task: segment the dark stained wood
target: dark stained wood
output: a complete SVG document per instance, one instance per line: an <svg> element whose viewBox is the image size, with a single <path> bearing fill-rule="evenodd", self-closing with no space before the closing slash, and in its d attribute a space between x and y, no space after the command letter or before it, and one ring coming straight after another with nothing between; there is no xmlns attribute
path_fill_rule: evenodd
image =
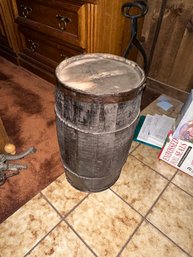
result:
<svg viewBox="0 0 193 257"><path fill-rule="evenodd" d="M168 79L168 83L172 85L174 85L178 88L189 92L193 87L193 68L192 70L193 64L193 32L189 31L188 31L187 27L184 33L183 37L174 62L172 66L172 70Z"/></svg>
<svg viewBox="0 0 193 257"><path fill-rule="evenodd" d="M30 64L37 72L39 66L40 72L37 73L42 75L45 66L45 79L49 71L53 73L48 77L54 77L55 75L53 67L65 57L80 53L104 52L122 55L130 39L130 20L122 16L121 11L121 7L123 3L128 2L128 0L115 1L115 0L56 0L52 0L48 1L44 0L7 0L0 3L0 14L3 21L3 25L1 24L3 34L1 35L0 54L13 61L17 61L18 53L20 62L30 69ZM193 33L191 27L193 16L193 2L188 0L163 0L159 1L148 1L149 10L144 20L140 20L138 37L144 39L143 45L146 50L150 67L149 72L149 76L163 84L172 86L169 91L174 88L189 92L192 88L193 81L192 68L192 37ZM35 37L39 44L44 42L45 46L45 51L40 53L33 53L29 51L28 36L23 30L28 29L33 36L35 31L41 34L41 40L39 35ZM70 17L73 21L68 23L66 31L60 31L56 17L60 12ZM21 4L31 5L32 9L28 18L22 17ZM142 67L143 63L142 57L135 50L130 53L129 58L135 60L137 54L137 61ZM22 33L18 36L17 26L13 22L15 17ZM23 36L23 43L21 48L20 36ZM63 56L59 57L61 51Z"/></svg>
<svg viewBox="0 0 193 257"><path fill-rule="evenodd" d="M23 27L30 28L33 30L35 30L48 36L52 35L51 38L52 38L67 42L68 43L73 43L71 44L76 45L80 46L81 39L76 36L72 34L66 33L48 26L43 26L40 24L36 22L28 20L27 21L23 18L22 17L18 17L17 19L16 17L16 21L20 26L18 27ZM25 21L24 23L22 22Z"/></svg>
<svg viewBox="0 0 193 257"><path fill-rule="evenodd" d="M177 87L172 87L171 85L165 84L161 82L150 77L147 77L147 87L152 90L156 91L156 92L161 94L165 94L172 97L177 99L183 102L187 99L188 93L186 91L178 89Z"/></svg>
<svg viewBox="0 0 193 257"><path fill-rule="evenodd" d="M16 64L18 64L18 57L14 51L12 50L7 42L5 42L5 40L1 38L0 41L1 42L0 45L0 55L7 59Z"/></svg>
<svg viewBox="0 0 193 257"><path fill-rule="evenodd" d="M34 70L38 70L38 65L41 70L38 74L42 73L42 67L50 66L46 58L50 59L50 63L55 62L59 63L61 59L57 57L58 45L63 46L63 55L68 57L74 55L76 50L77 50L76 54L81 53L105 52L120 55L122 54L125 47L126 41L122 44L125 34L123 25L130 22L123 17L121 13L121 7L127 0L116 1L114 0L96 0L98 1L90 0L86 1L82 0L58 0L56 1L52 0L48 1L44 0L12 0L14 7L14 15L22 36L22 43L23 48L19 56L20 64L26 63L25 67L30 67L31 63L26 64L28 58L22 59L28 55L31 59L34 58L33 65L33 71L36 64L37 66ZM34 31L41 34L41 38L36 36L37 41L43 42L44 35L48 43L45 43L45 54L41 53L41 57L36 53L31 53L28 51L30 47L28 42L29 38L26 32L27 28L34 36ZM59 27L59 22L56 16L60 15L68 17L71 21L67 23L66 29L62 31ZM126 34L130 36L130 28L128 25ZM24 7L28 8L28 12L24 11ZM54 42L55 46L53 44L49 44L49 41ZM45 55L45 59L41 58ZM47 75L47 68L46 73L45 78Z"/></svg>
<svg viewBox="0 0 193 257"><path fill-rule="evenodd" d="M4 1L0 1L0 54L6 58L16 63L17 63L17 55L18 53L21 49L21 43L18 31L15 23L14 22L13 11L12 6L10 1L6 0Z"/></svg>
<svg viewBox="0 0 193 257"><path fill-rule="evenodd" d="M148 1L148 12L145 17L143 23L143 27L141 33L141 38L145 39L144 40L144 42L142 42L142 44L146 52L147 56L148 64L148 68L150 65L151 61L154 51L155 46L157 39L158 33L159 35L159 30L162 18L162 14L161 10L162 10L163 1ZM137 61L142 67L143 61L143 60L140 54L139 53L137 57Z"/></svg>
<svg viewBox="0 0 193 257"><path fill-rule="evenodd" d="M174 0L168 0L164 11L160 29L159 34L156 40L156 44L150 68L148 75L154 79L178 89L188 91L191 89L193 81L192 70L190 67L192 66L192 43L191 45L192 37L192 33L187 30L187 26L188 22L192 19L193 15L193 2L186 0L181 1L181 0L176 1ZM143 30L143 32L150 34L153 26L154 28L153 22L145 20ZM158 4L158 2L149 2L150 10L151 14L152 5ZM158 13L161 7L157 6ZM148 16L144 19L148 19ZM149 49L147 52L149 53Z"/></svg>
<svg viewBox="0 0 193 257"><path fill-rule="evenodd" d="M39 32L27 29L24 27L19 28L22 32L25 38L26 46L23 51L27 54L36 59L41 61L43 61L39 59L39 55L49 59L56 64L55 66L63 60L69 57L83 53L83 49L74 45L73 46L63 42L64 41L57 40L53 40L55 39L46 36Z"/></svg>
<svg viewBox="0 0 193 257"><path fill-rule="evenodd" d="M160 93L156 90L155 89L151 89L148 85L149 84L147 84L143 92L141 103L141 110L145 109L148 105L149 105L156 99L162 94Z"/></svg>
<svg viewBox="0 0 193 257"><path fill-rule="evenodd" d="M63 1L59 2L39 1L32 1L28 2L23 0L19 0L17 1L18 5L18 8L19 16L25 18L19 22L25 25L25 22L33 21L39 24L41 24L41 28L43 31L44 26L50 27L61 32L63 32L64 36L69 33L77 37L78 37L78 11L81 6L80 4L73 4L67 3ZM64 31L60 29L59 25L63 26L64 25L61 21L61 24L58 17L57 19L57 15L64 16L72 20L68 22ZM27 13L23 11L24 7L23 6L30 8L31 8L31 10L26 18L23 16Z"/></svg>
<svg viewBox="0 0 193 257"><path fill-rule="evenodd" d="M30 55L26 55L25 53L21 53L19 56L19 62L21 66L29 70L35 74L36 74L46 80L54 84L55 84L56 81L55 76L55 68L54 64L49 65L49 66L44 63L43 61L41 62L40 62L35 59L30 57ZM45 59L44 60L45 62Z"/></svg>

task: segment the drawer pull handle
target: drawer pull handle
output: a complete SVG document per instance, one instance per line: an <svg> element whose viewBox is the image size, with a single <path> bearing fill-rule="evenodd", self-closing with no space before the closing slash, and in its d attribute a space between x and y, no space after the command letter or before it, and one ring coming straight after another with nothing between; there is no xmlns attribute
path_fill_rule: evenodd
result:
<svg viewBox="0 0 193 257"><path fill-rule="evenodd" d="M22 11L22 15L24 18L28 18L30 13L31 11L32 13L32 8L27 6L21 5L20 6Z"/></svg>
<svg viewBox="0 0 193 257"><path fill-rule="evenodd" d="M38 47L39 47L39 44L30 39L28 40L29 44L29 47L32 52L36 52Z"/></svg>
<svg viewBox="0 0 193 257"><path fill-rule="evenodd" d="M73 21L69 18L65 16L57 15L56 16L56 17L59 21L58 25L59 29L63 31L66 30L67 24Z"/></svg>

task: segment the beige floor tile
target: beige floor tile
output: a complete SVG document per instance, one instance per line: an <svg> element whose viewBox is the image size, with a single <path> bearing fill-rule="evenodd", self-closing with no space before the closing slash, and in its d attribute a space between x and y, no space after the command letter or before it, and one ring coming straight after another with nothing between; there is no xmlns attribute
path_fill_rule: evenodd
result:
<svg viewBox="0 0 193 257"><path fill-rule="evenodd" d="M43 257L47 256L64 257L90 257L94 256L91 252L85 245L71 229L64 221L58 225L36 248L27 256L32 257Z"/></svg>
<svg viewBox="0 0 193 257"><path fill-rule="evenodd" d="M141 144L138 148L131 153L134 156L145 164L147 165L164 176L165 177L169 179L173 176L177 169L175 168L163 161L158 159L158 157L160 150L148 146L142 145Z"/></svg>
<svg viewBox="0 0 193 257"><path fill-rule="evenodd" d="M21 257L25 254L45 235L60 221L60 218L50 205L40 196L42 195L38 195L35 197L22 207L0 225L0 233L1 237L0 242L0 257L10 257L12 256L17 257Z"/></svg>
<svg viewBox="0 0 193 257"><path fill-rule="evenodd" d="M141 220L141 216L134 211L125 203L118 197L112 192L108 188L108 190L98 193L90 194L88 198L84 201L67 217L67 221L72 225L77 232L85 241L95 252L99 256L116 256L117 254L133 232Z"/></svg>
<svg viewBox="0 0 193 257"><path fill-rule="evenodd" d="M121 255L121 257L175 257L186 257L189 255L187 255L179 248L166 237L163 235L156 229L151 225L148 223L144 222L140 227L124 250Z"/></svg>
<svg viewBox="0 0 193 257"><path fill-rule="evenodd" d="M136 150L136 147L140 144L138 142L134 141L133 140L129 151L130 154L135 148Z"/></svg>
<svg viewBox="0 0 193 257"><path fill-rule="evenodd" d="M148 220L149 220L177 244L183 248L187 252L193 256L193 198L180 189L175 186L176 185L171 184L164 193L157 203L148 216Z"/></svg>
<svg viewBox="0 0 193 257"><path fill-rule="evenodd" d="M193 177L190 176L181 171L178 171L178 172L172 181L175 184L193 196Z"/></svg>
<svg viewBox="0 0 193 257"><path fill-rule="evenodd" d="M167 180L162 177L157 173L142 163L132 156L129 156L126 163L123 168L120 177L116 183L112 188L114 191L130 204L144 216L157 198L168 182Z"/></svg>
<svg viewBox="0 0 193 257"><path fill-rule="evenodd" d="M57 179L57 180L52 183L45 189L42 192L46 197L52 204L60 213L60 214L64 215L67 213L81 201L88 193L82 192L77 190L68 183L66 179L64 174Z"/></svg>

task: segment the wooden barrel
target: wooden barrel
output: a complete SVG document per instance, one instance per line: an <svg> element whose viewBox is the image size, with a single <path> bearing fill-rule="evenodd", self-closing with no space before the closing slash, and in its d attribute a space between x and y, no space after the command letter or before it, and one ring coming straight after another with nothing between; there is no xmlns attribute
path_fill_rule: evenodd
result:
<svg viewBox="0 0 193 257"><path fill-rule="evenodd" d="M136 125L139 117L142 92L144 85L145 78L144 73L137 64L124 58L108 54L86 54L70 58L60 63L56 69L57 86L56 89L56 107L55 105L57 131L61 157L64 167L66 176L71 185L80 190L95 192L104 190L114 184L120 175L121 170L127 158Z"/></svg>

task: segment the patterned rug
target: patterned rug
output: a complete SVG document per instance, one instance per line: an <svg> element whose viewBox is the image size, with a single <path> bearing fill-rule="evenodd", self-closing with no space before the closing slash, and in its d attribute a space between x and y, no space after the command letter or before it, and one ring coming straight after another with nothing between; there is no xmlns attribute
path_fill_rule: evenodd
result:
<svg viewBox="0 0 193 257"><path fill-rule="evenodd" d="M28 168L20 171L20 174L9 178L0 188L0 197L1 201L0 208L0 223L4 220L54 180L64 171L61 163L56 133L54 107L54 85L51 84L20 67L17 66L0 57L0 116L8 135L16 146L17 152L18 153L25 150L33 145L37 150L36 153L30 155L21 160L17 160L16 163L28 163ZM10 160L8 163L12 163Z"/></svg>

